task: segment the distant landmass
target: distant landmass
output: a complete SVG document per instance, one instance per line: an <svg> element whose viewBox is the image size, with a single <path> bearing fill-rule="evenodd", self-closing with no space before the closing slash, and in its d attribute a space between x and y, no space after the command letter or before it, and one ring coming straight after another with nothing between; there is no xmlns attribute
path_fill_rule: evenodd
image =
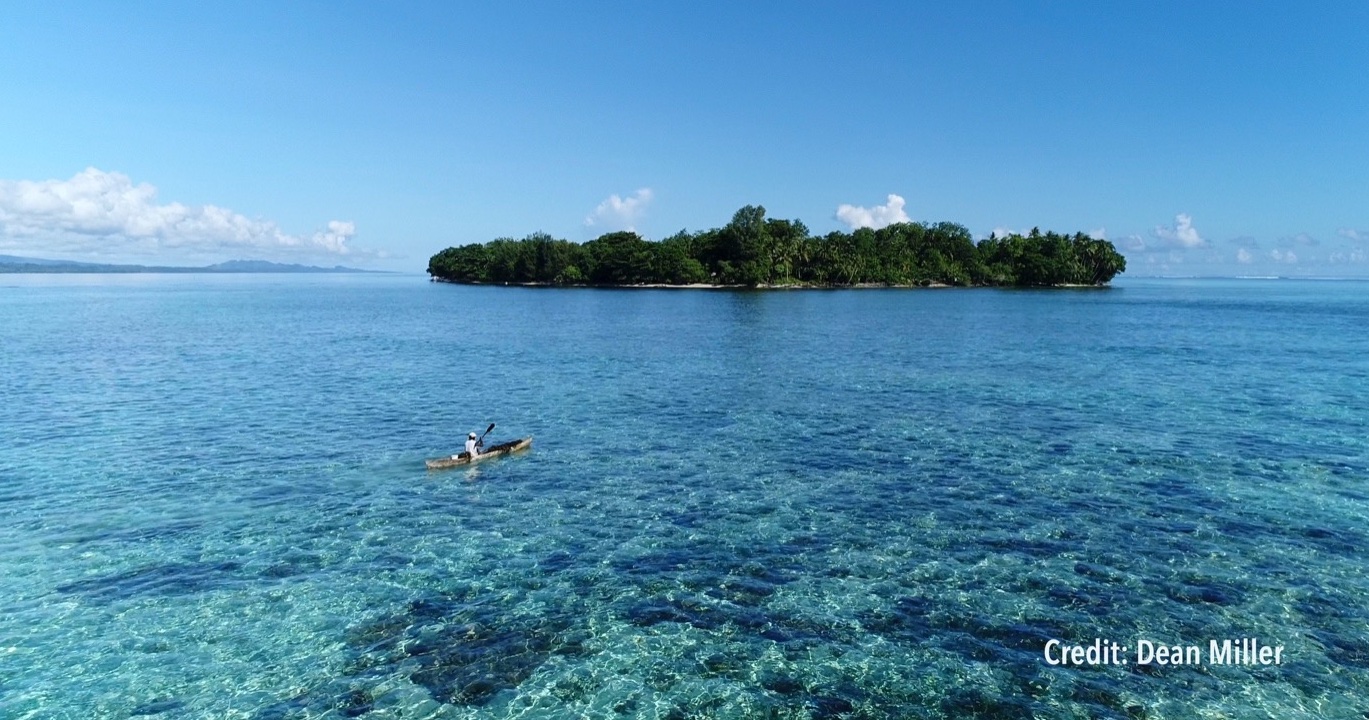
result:
<svg viewBox="0 0 1369 720"><path fill-rule="evenodd" d="M161 266L92 263L5 255L0 255L0 273L369 273L374 271L338 266L329 268L296 264L284 264L258 260L234 260L201 267Z"/></svg>

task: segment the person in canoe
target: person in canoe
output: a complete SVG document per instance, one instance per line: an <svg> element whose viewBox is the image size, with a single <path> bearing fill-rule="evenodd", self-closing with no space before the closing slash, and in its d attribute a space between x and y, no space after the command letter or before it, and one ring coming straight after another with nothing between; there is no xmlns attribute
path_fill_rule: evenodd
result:
<svg viewBox="0 0 1369 720"><path fill-rule="evenodd" d="M472 460L479 455L483 442L475 432L470 432L465 443L465 452ZM457 460L460 456L458 453L451 456L451 460Z"/></svg>

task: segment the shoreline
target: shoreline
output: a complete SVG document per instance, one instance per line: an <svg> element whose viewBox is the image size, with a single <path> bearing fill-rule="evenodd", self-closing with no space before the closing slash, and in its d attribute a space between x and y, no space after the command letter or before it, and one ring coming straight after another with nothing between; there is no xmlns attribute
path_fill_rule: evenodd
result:
<svg viewBox="0 0 1369 720"><path fill-rule="evenodd" d="M753 285L696 283L684 284L650 283L640 284L560 284L541 282L484 282L453 280L430 275L429 282L476 286L577 289L655 289L682 290L834 290L857 289L984 289L1110 289L1110 283L1100 284L1068 284L1033 286L1001 285L967 285L959 286L936 282L912 284L862 283L850 284L765 284Z"/></svg>

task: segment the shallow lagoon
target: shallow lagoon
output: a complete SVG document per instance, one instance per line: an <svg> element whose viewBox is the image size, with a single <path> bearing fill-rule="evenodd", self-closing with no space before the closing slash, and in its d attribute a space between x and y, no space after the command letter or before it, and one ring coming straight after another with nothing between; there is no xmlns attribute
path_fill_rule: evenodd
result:
<svg viewBox="0 0 1369 720"><path fill-rule="evenodd" d="M589 717L1361 717L1369 708L1369 576L1363 559L1369 514L1369 282L1123 280L1110 290L596 291L448 286L413 277L5 276L0 294L0 717L478 718ZM1280 666L1047 666L1041 651L1050 639L1085 645L1097 638L1190 645L1243 636L1286 647ZM456 451L466 431L496 422L492 440L534 434L533 452L468 470L426 473L422 459Z"/></svg>

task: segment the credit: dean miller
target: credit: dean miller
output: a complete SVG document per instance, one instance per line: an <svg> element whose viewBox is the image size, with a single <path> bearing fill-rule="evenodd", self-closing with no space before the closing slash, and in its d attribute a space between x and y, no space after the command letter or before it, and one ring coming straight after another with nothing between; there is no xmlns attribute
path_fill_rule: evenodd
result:
<svg viewBox="0 0 1369 720"><path fill-rule="evenodd" d="M1206 648L1196 645L1167 644L1147 639L1136 639L1134 656L1130 647L1102 638L1095 638L1090 645L1071 645L1055 639L1048 641L1042 651L1046 664L1054 666L1140 665L1175 666L1206 665L1228 665L1247 666L1280 665L1283 661L1284 646L1263 644L1258 638L1210 639Z"/></svg>

